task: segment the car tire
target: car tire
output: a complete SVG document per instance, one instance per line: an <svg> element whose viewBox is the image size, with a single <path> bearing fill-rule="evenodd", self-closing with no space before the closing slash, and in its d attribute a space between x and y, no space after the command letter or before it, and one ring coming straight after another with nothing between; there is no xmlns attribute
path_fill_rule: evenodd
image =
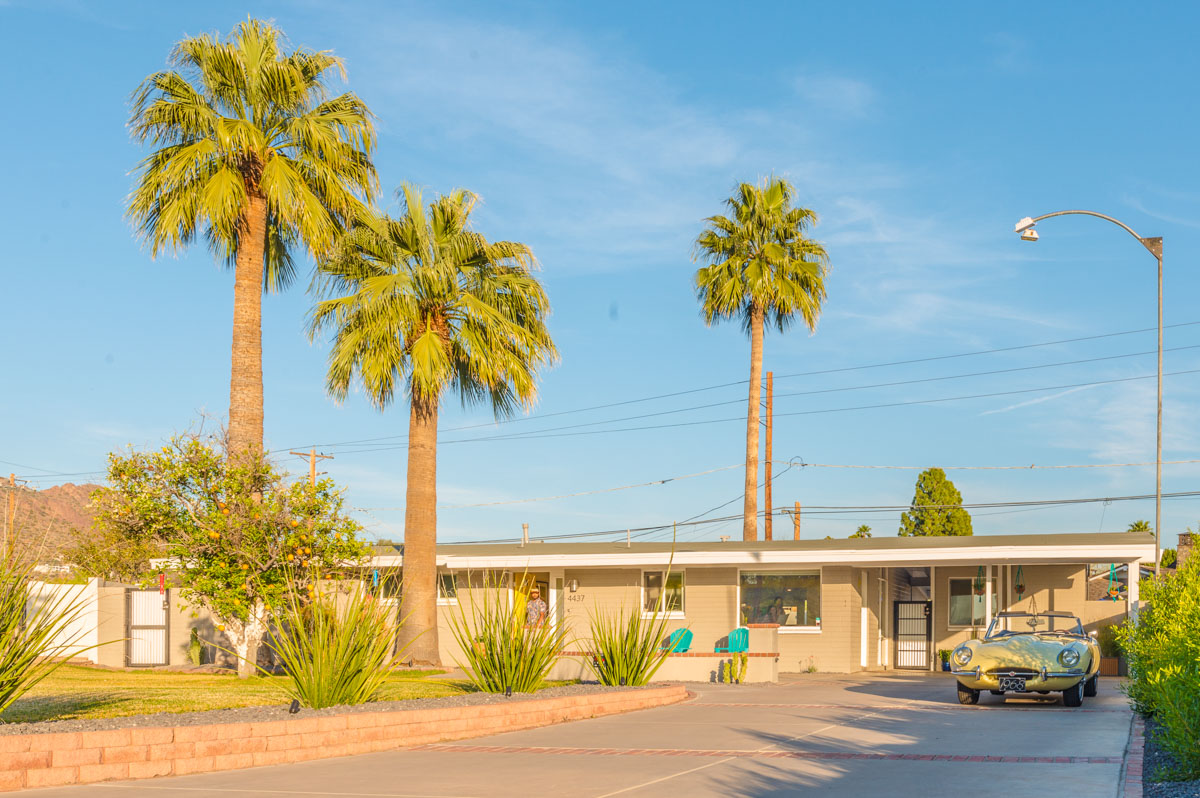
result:
<svg viewBox="0 0 1200 798"><path fill-rule="evenodd" d="M965 687L961 683L957 685L957 694L959 703L965 705L974 705L979 703L980 691Z"/></svg>
<svg viewBox="0 0 1200 798"><path fill-rule="evenodd" d="M1084 695L1087 697L1095 697L1098 692L1098 688L1099 674L1097 673L1085 682Z"/></svg>
<svg viewBox="0 0 1200 798"><path fill-rule="evenodd" d="M1085 692L1085 680L1081 680L1069 689L1063 691L1063 701L1065 706L1074 708L1082 706Z"/></svg>

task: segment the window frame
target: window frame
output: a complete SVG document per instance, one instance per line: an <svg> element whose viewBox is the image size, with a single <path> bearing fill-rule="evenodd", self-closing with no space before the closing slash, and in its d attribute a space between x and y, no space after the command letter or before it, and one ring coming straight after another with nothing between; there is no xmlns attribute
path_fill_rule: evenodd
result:
<svg viewBox="0 0 1200 798"><path fill-rule="evenodd" d="M737 574L734 614L740 625L740 615L742 588L742 574L751 574L773 576L795 575L800 576L816 574L818 578L818 589L823 605L824 601L824 589L823 566L819 566L813 569L801 569L791 568L785 569L739 568ZM822 624L803 626L792 626L778 625L779 634L821 634L823 630Z"/></svg>
<svg viewBox="0 0 1200 798"><path fill-rule="evenodd" d="M946 601L947 605L947 630L962 630L987 627L989 622L986 613L986 603L981 608L982 615L979 623L957 624L953 623L951 618L953 593L951 584L956 581L963 581L968 582L969 594L973 600L976 596L974 592L973 582L977 577L947 577ZM1000 592L1000 586L997 579L992 579L993 597L992 613L993 619L999 612L1003 611L999 604ZM973 610L974 601L972 601L972 622L974 618Z"/></svg>
<svg viewBox="0 0 1200 798"><path fill-rule="evenodd" d="M457 580L457 572L452 570L437 571L437 593L436 606L457 606L459 600L458 593L460 586ZM454 594L451 596L443 594L443 579L447 577L451 577L454 588Z"/></svg>
<svg viewBox="0 0 1200 798"><path fill-rule="evenodd" d="M678 575L680 579L680 597L681 609L678 611L664 610L660 617L675 620L681 620L686 619L687 602L686 597L687 590L686 585L686 569L669 570L665 568L645 569L640 570L639 587L639 605L641 609L641 614L643 619L653 618L655 613L646 609L646 574L659 574L663 576L663 586L664 596L667 589L667 579L668 575L672 577Z"/></svg>

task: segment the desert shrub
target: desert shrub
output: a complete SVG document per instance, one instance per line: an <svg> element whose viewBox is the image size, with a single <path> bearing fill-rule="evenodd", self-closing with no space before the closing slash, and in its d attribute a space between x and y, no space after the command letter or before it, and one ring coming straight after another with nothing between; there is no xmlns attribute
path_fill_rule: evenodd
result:
<svg viewBox="0 0 1200 798"><path fill-rule="evenodd" d="M602 684L639 686L649 682L671 652L664 645L670 620L660 602L655 612L646 617L638 606L630 610L598 611L592 615L590 626L592 659L587 664Z"/></svg>
<svg viewBox="0 0 1200 798"><path fill-rule="evenodd" d="M313 708L367 703L375 699L392 669L399 664L405 650L396 650L394 608L378 601L364 586L355 585L343 591L333 586L321 591L294 591L273 615L273 629L264 642L282 666L287 677L285 692L305 706Z"/></svg>
<svg viewBox="0 0 1200 798"><path fill-rule="evenodd" d="M449 615L449 627L464 656L458 663L474 686L481 691L493 693L533 692L542 686L549 671L566 644L566 628L560 623L553 623L548 619L541 623L530 625L526 623L526 603L518 591L516 600L509 602L503 594L507 589L485 578L478 589L469 589L458 592L458 605Z"/></svg>
<svg viewBox="0 0 1200 798"><path fill-rule="evenodd" d="M31 564L23 562L10 553L0 555L0 716L15 701L64 664L68 657L95 646L79 646L80 642L92 629L74 628L90 600L83 592L66 590L47 591L31 578Z"/></svg>
<svg viewBox="0 0 1200 798"><path fill-rule="evenodd" d="M1180 772L1177 776L1185 778L1200 778L1200 748L1196 744L1200 731L1200 636L1196 631L1200 626L1200 557L1189 561L1174 574L1157 579L1145 579L1140 586L1145 606L1136 619L1128 621L1116 630L1117 641L1126 658L1129 676L1123 688L1137 711L1154 715L1160 726L1160 744L1175 756Z"/></svg>

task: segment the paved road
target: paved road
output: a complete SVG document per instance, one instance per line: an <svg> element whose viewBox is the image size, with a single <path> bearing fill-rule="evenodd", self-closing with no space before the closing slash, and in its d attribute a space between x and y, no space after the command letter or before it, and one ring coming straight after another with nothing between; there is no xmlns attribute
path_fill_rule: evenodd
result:
<svg viewBox="0 0 1200 798"><path fill-rule="evenodd" d="M1081 709L1066 709L1057 695L1038 700L1004 700L984 694L979 707L959 707L949 676L831 675L797 675L776 686L694 686L696 697L686 703L649 711L393 752L213 774L33 791L40 798L180 798L199 794L225 798L277 798L281 796L400 798L678 796L941 796L1118 796L1132 715L1111 680Z"/></svg>

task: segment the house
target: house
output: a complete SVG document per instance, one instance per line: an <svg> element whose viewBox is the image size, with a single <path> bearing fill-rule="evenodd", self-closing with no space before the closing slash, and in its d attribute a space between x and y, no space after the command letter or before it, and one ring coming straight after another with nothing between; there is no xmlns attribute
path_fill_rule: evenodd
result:
<svg viewBox="0 0 1200 798"><path fill-rule="evenodd" d="M510 597L538 585L554 619L563 621L574 644L555 676L584 676L589 620L594 612L636 606L647 612L662 600L674 628L689 628L693 634L692 651L664 667L662 678L709 678L722 659L712 649L738 626L750 629L751 670L761 679L773 679L777 673L815 669L828 672L936 669L936 653L984 632L995 612L1033 608L1078 614L1088 631L1120 621L1139 604L1137 583L1128 586L1119 601L1089 597L1089 568L1151 564L1156 554L1153 535L1122 533L945 537L907 537L755 542L645 542L489 544L443 544L436 549L439 572L439 642L444 662L452 663L461 658L447 620L486 585L501 585ZM402 546L377 546L370 568L396 576L403 566Z"/></svg>

